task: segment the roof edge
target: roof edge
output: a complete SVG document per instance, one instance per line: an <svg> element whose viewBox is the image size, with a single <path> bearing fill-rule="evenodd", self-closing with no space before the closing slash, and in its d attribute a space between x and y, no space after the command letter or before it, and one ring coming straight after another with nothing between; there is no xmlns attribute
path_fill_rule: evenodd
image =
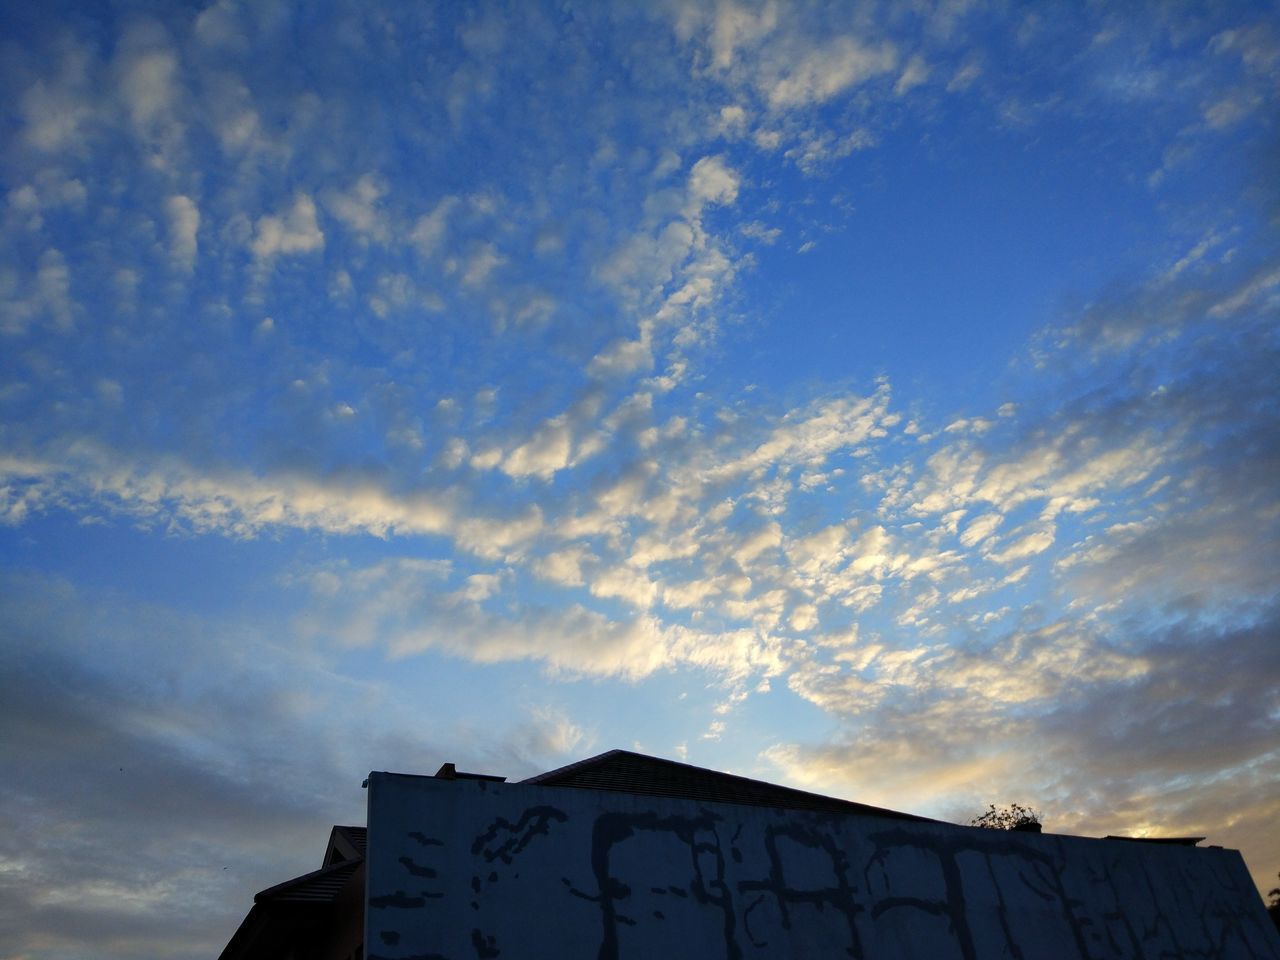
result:
<svg viewBox="0 0 1280 960"><path fill-rule="evenodd" d="M708 774L741 784L787 794L799 798L848 804L850 813L933 823L943 822L926 817L809 791L682 762L621 749L614 749L523 780L518 783L554 786L557 779L616 757L630 757L682 769L698 774Z"/></svg>

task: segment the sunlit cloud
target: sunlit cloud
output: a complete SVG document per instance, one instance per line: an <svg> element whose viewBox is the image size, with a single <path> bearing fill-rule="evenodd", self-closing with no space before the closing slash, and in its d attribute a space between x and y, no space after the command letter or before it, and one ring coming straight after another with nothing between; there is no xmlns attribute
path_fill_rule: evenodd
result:
<svg viewBox="0 0 1280 960"><path fill-rule="evenodd" d="M1198 835L1242 848L1258 882L1275 882L1278 549L1280 252L1269 96L1280 78L1280 37L1256 12L1004 11L965 3L884 11L775 3L477 9L341 4L311 17L217 1L202 9L15 18L1 87L12 110L0 158L0 500L6 717L39 752L9 756L15 829L1 862L0 938L25 955L208 955L223 943L247 902L333 822L360 819L359 779L373 766L427 773L445 759L515 776L623 745L927 815L964 819L993 802L1033 803L1054 831ZM192 889L208 923L189 930ZM225 858L226 880L199 871Z"/></svg>

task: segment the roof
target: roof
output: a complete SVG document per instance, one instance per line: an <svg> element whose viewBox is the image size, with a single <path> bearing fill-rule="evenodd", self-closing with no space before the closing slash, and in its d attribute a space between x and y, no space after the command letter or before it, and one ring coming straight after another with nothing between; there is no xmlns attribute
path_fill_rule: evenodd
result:
<svg viewBox="0 0 1280 960"><path fill-rule="evenodd" d="M1107 835L1103 839L1112 840L1121 840L1133 842L1188 846L1194 847L1203 841L1206 837L1133 837L1114 835Z"/></svg>
<svg viewBox="0 0 1280 960"><path fill-rule="evenodd" d="M336 825L332 828L323 863L324 867L346 860L362 859L366 853L367 829L362 826L350 826Z"/></svg>
<svg viewBox="0 0 1280 960"><path fill-rule="evenodd" d="M269 888L258 893L254 899L255 903L271 902L328 903L333 901L346 883L363 863L363 858L342 861Z"/></svg>
<svg viewBox="0 0 1280 960"><path fill-rule="evenodd" d="M250 910L220 955L220 960L259 960L263 958L289 956L301 948L306 955L315 938L327 936L334 917L349 909L339 898L346 889L349 897L351 888L362 889L364 858L362 854L327 865L320 869L258 892ZM335 827L331 834L329 852L357 838L363 851L365 828Z"/></svg>
<svg viewBox="0 0 1280 960"><path fill-rule="evenodd" d="M756 806L881 817L922 822L934 822L928 818L808 792L624 750L611 750L599 755L531 777L521 782L546 786L568 787Z"/></svg>

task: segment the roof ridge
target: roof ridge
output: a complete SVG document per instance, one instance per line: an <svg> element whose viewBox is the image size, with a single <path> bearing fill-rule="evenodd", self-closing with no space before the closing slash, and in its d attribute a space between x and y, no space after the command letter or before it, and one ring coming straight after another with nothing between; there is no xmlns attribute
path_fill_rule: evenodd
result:
<svg viewBox="0 0 1280 960"><path fill-rule="evenodd" d="M748 787L760 797L767 795L780 799L785 797L812 802L825 807L840 807L848 812L925 822L938 822L930 818L774 783L741 775L694 765L687 762L652 756L628 750L616 749L528 778L520 783L528 784L603 789L619 789L623 792L652 793L665 796L666 791L637 790L634 786L612 788L600 785L568 782L578 774L605 768L610 760L629 759L666 768L671 771L679 770L699 778L717 780L721 783ZM739 800L724 798L725 802L759 802Z"/></svg>
<svg viewBox="0 0 1280 960"><path fill-rule="evenodd" d="M548 779L560 775L582 768L611 756L623 754L629 754L639 757L645 757L645 755L619 749L611 749L598 755L579 760L525 779L517 782L527 784L534 784L543 782ZM646 758L650 759L660 759L658 758Z"/></svg>

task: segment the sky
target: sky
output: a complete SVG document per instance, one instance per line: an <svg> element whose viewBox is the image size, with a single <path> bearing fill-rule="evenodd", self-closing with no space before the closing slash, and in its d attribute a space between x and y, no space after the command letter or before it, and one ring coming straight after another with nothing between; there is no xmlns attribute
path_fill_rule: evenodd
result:
<svg viewBox="0 0 1280 960"><path fill-rule="evenodd" d="M0 6L0 763L0 957L209 957L222 949L260 889L318 867L330 824L364 822L363 778L371 770L432 774L442 762L515 779L619 747L960 823L1002 802L1034 806L1052 833L1187 836L1240 850L1263 891L1280 869L1280 14L1268 3L1011 4L995 2L417 4L358 2L48 3Z"/></svg>

